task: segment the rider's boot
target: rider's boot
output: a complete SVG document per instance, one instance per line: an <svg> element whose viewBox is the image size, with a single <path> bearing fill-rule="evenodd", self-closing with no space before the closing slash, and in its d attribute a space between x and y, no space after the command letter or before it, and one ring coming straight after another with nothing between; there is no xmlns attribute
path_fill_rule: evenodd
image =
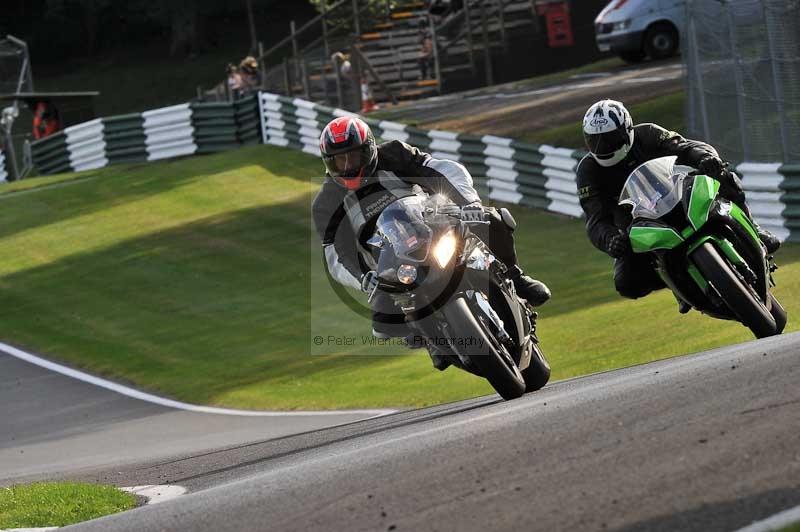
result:
<svg viewBox="0 0 800 532"><path fill-rule="evenodd" d="M514 266L509 271L509 275L514 284L518 295L525 300L532 306L540 306L547 302L551 297L551 293L548 287L543 283L528 276L523 274L523 272L519 266Z"/></svg>
<svg viewBox="0 0 800 532"><path fill-rule="evenodd" d="M451 365L450 358L443 354L441 350L435 345L428 341L422 336L418 334L410 334L404 338L405 345L410 349L419 349L427 347L433 365L438 371L443 371Z"/></svg>
<svg viewBox="0 0 800 532"><path fill-rule="evenodd" d="M753 220L753 224L757 232L759 238L764 245L766 249L768 254L774 254L780 247L781 243L779 239L773 234L769 231L761 227Z"/></svg>
<svg viewBox="0 0 800 532"><path fill-rule="evenodd" d="M737 203L751 221L757 233L759 238L766 248L768 254L773 254L780 248L781 242L776 236L769 231L763 228L756 222L751 214L749 207L746 203L739 201Z"/></svg>

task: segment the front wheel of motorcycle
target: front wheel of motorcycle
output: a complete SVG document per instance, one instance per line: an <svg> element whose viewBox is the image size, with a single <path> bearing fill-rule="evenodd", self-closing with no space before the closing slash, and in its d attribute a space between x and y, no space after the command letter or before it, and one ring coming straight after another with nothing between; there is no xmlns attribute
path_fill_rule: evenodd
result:
<svg viewBox="0 0 800 532"><path fill-rule="evenodd" d="M522 373L526 386L526 393L538 390L545 386L549 380L551 373L551 369L538 343L534 343L530 364Z"/></svg>
<svg viewBox="0 0 800 532"><path fill-rule="evenodd" d="M776 334L782 333L784 329L788 319L787 312L773 294L770 293L769 296L771 299L771 308L770 312L775 320L776 326Z"/></svg>
<svg viewBox="0 0 800 532"><path fill-rule="evenodd" d="M442 311L449 326L449 333L461 353L467 356L480 373L505 400L515 399L523 395L526 390L525 380L517 367L507 354L498 349L498 343L487 329L482 320L477 319L471 308L463 297L459 297L446 305Z"/></svg>
<svg viewBox="0 0 800 532"><path fill-rule="evenodd" d="M777 334L776 322L764 304L740 280L712 244L707 242L697 249L692 255L695 264L705 278L716 290L721 298L742 323L751 330L758 339Z"/></svg>

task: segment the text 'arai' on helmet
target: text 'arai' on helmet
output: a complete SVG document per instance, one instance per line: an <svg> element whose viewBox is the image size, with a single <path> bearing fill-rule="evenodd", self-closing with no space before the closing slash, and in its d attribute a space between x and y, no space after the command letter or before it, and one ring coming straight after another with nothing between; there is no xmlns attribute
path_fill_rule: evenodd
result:
<svg viewBox="0 0 800 532"><path fill-rule="evenodd" d="M606 99L599 101L591 106L586 113L583 120L583 131L585 143L587 148L599 165L606 167L612 166L623 160L628 153L634 141L633 121L630 114L621 102Z"/></svg>
<svg viewBox="0 0 800 532"><path fill-rule="evenodd" d="M355 190L364 184L365 180L373 174L377 166L377 145L373 134L368 125L358 117L339 117L330 122L324 129L320 138L320 149L327 172L336 183L350 190Z"/></svg>

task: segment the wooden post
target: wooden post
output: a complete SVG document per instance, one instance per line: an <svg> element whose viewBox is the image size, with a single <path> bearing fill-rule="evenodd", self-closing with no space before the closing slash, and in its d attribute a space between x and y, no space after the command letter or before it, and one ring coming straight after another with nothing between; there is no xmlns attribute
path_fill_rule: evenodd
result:
<svg viewBox="0 0 800 532"><path fill-rule="evenodd" d="M486 80L487 86L493 85L493 76L491 54L489 36L485 4L481 2L481 20L483 39Z"/></svg>

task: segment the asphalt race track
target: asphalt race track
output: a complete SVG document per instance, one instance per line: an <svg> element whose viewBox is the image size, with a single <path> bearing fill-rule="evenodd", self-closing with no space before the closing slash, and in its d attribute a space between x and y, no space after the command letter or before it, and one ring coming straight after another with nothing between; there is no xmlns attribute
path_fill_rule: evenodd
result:
<svg viewBox="0 0 800 532"><path fill-rule="evenodd" d="M317 415L244 416L194 413L170 408L138 400L61 375L22 361L0 351L0 486L29 477L59 474L74 474L87 468L105 467L166 457L182 453L191 453L311 430L370 417L371 413L348 413Z"/></svg>
<svg viewBox="0 0 800 532"><path fill-rule="evenodd" d="M191 493L177 499L77 525L66 530L494 530L733 530L800 504L800 334L794 334L557 383L517 401L506 402L490 397L386 416L314 432L263 441L213 451L84 472L79 477L113 482L119 485L173 482L187 487ZM160 419L143 408L124 423L143 424ZM45 438L46 429L34 427L26 438L46 439L55 453L58 441ZM62 398L60 387L46 386L38 408L45 409L51 392ZM89 412L111 415L110 405ZM12 416L34 408L13 407ZM181 428L197 432L188 420Z"/></svg>

